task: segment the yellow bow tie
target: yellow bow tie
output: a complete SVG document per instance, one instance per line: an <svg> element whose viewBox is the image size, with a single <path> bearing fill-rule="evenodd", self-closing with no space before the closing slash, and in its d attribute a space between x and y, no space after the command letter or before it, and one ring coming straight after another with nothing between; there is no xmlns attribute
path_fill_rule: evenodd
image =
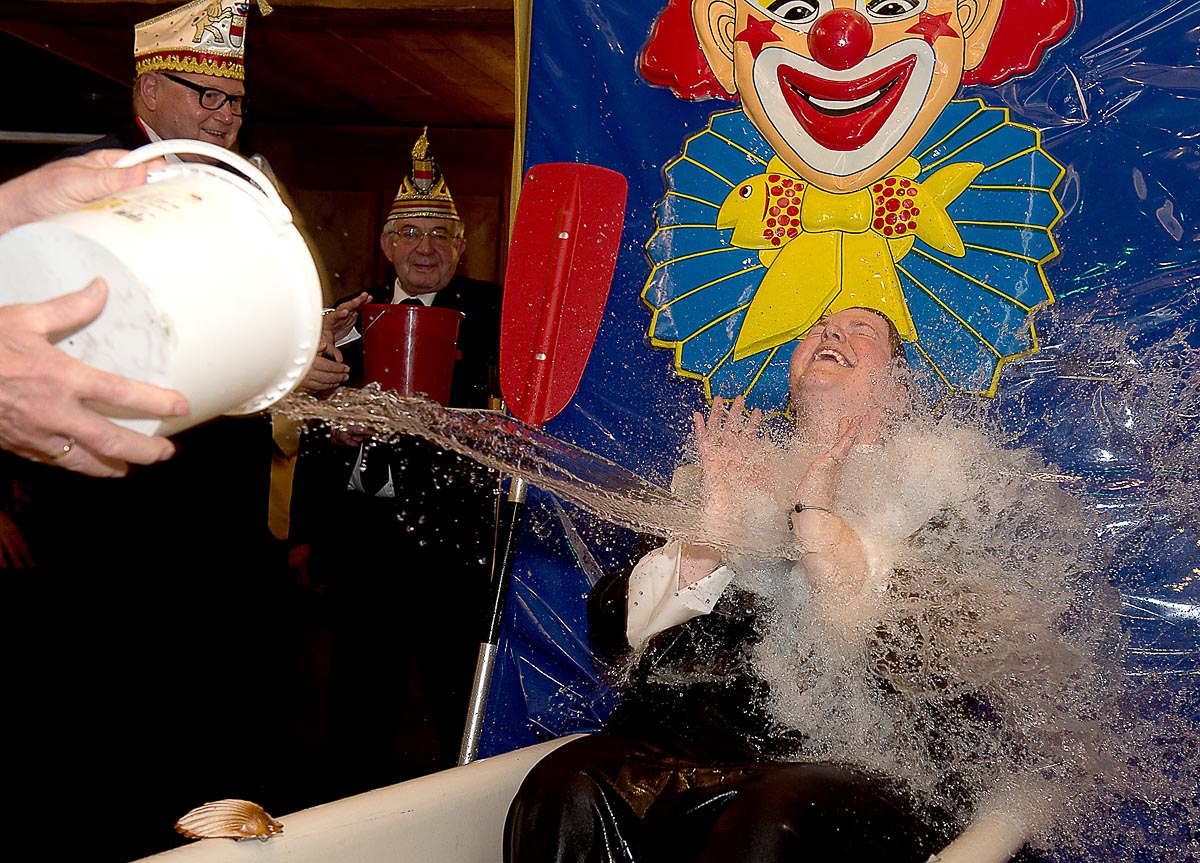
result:
<svg viewBox="0 0 1200 863"><path fill-rule="evenodd" d="M732 245L761 251L758 257L767 270L748 308L734 348L735 361L785 343L800 336L825 315L851 307L873 308L890 317L903 340L912 341L917 337L895 265L910 251L917 237L935 249L960 258L965 254L964 244L946 208L983 170L981 163L952 163L918 184L919 162L910 156L892 174L865 189L847 193L832 193L808 184L774 156L765 173L744 180L725 199L718 214L717 228L733 230Z"/></svg>

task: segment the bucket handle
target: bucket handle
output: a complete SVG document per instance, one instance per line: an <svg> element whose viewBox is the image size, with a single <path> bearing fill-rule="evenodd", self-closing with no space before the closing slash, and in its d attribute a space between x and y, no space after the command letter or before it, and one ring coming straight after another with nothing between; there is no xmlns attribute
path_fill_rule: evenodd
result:
<svg viewBox="0 0 1200 863"><path fill-rule="evenodd" d="M147 144L129 153L114 163L114 167L128 167L169 154L201 155L223 163L246 177L266 196L274 208L278 209L284 223L292 223L291 211L282 200L276 188L266 175L248 160L221 147L207 142L190 139L168 139ZM208 167L201 163L189 167L202 169Z"/></svg>
<svg viewBox="0 0 1200 863"><path fill-rule="evenodd" d="M391 303L393 304L387 304L387 308L383 310L367 324L363 327L363 335L380 320L382 319L389 309L404 304ZM461 351L458 352L458 357L461 358ZM465 313L459 313L464 315L465 318Z"/></svg>

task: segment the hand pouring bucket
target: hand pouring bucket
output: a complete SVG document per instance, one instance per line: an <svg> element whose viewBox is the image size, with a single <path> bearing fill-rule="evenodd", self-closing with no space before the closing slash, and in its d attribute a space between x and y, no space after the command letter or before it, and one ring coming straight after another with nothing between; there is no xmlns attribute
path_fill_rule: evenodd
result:
<svg viewBox="0 0 1200 863"><path fill-rule="evenodd" d="M237 170L190 162L152 169L146 184L94 202L79 209L22 226L0 237L0 303L39 302L81 289L99 275L109 283L107 304L97 320L55 342L59 349L94 367L182 392L189 399L190 414L177 420L121 415L113 420L141 433L169 435L222 414L249 414L264 410L292 390L313 364L321 329L322 292L313 259L273 184L247 160L207 142L180 139L152 143L129 154L116 164L126 167L171 153L203 155Z"/></svg>
<svg viewBox="0 0 1200 863"><path fill-rule="evenodd" d="M457 352L456 342L459 325L465 315L460 311L414 304L367 304L362 307L364 377L367 381L378 382L384 390L395 390L402 395L424 394L444 406L449 402L453 370Z"/></svg>

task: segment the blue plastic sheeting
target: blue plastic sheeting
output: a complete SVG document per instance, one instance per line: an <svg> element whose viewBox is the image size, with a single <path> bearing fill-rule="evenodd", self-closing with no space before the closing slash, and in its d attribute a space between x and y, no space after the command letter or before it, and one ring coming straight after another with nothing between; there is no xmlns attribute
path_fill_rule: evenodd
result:
<svg viewBox="0 0 1200 863"><path fill-rule="evenodd" d="M1193 687L1200 668L1200 555L1195 514L1197 404L1180 403L1170 381L1149 392L1125 353L1096 343L1090 334L1107 321L1123 332L1134 355L1157 363L1194 362L1200 287L1200 70L1197 66L1200 3L1085 0L1067 39L1048 52L1036 72L998 86L965 87L957 98L1008 110L1010 123L1039 130L1042 148L1063 170L1053 194L1063 213L1050 232L1061 253L1052 257L1047 232L1032 240L1028 257L1048 260L1044 271L1056 302L1034 316L1040 350L999 370L996 407L1016 443L1033 447L1065 473L1080 477L1108 517L1119 564L1111 576L1125 597L1131 673L1160 675ZM630 180L627 220L617 271L599 337L576 399L546 431L666 486L686 447L693 411L706 407L704 385L676 373L674 352L651 346L648 334L654 297L641 299L651 274L656 210L668 186L667 168L714 117L738 104L715 100L688 102L641 79L636 61L659 9L654 2L536 2L528 106L526 165L575 160L615 169ZM535 490L531 494L516 564L481 754L494 754L561 734L597 728L611 708L611 696L589 659L583 601L599 574L634 555L638 537ZM1151 464L1147 441L1174 422L1180 428L1173 465ZM786 381L760 390L764 405L786 394ZM1028 306L1039 298L1019 272L1012 284L1030 291ZM931 268L937 260L909 256L904 262ZM1051 166L1040 162L1022 167L1027 177ZM1015 354L1023 333L1011 327ZM1186 331L1179 347L1170 342L1180 328ZM729 328L710 337L730 340Z"/></svg>

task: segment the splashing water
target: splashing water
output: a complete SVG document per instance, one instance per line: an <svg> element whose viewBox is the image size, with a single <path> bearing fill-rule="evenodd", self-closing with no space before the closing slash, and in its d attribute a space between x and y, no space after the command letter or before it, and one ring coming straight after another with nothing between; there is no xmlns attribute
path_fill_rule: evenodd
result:
<svg viewBox="0 0 1200 863"><path fill-rule="evenodd" d="M747 495L743 516L704 534L733 561L738 585L770 599L772 611L762 621L755 668L771 687L771 715L806 734L812 758L858 764L901 777L918 801L962 824L995 801L1034 824L1031 844L1053 860L1189 861L1200 855L1200 663L1196 663L1200 485L1200 362L1185 333L1135 353L1119 331L1092 328L1074 351L1052 344L1013 372L1009 386L995 402L958 405L914 422L881 450L859 448L843 470L836 508L867 540L873 578L849 624L820 606L794 563L800 556L785 527L788 494L813 454L800 445L777 451L771 482ZM694 483L678 482L672 491L510 418L487 412L456 411L368 388L323 401L292 395L279 408L294 417L321 419L380 437L413 433L540 487L619 525L663 537L694 536L701 519Z"/></svg>
<svg viewBox="0 0 1200 863"><path fill-rule="evenodd" d="M866 615L856 614L848 627L837 625L846 608L821 608L796 569L751 572L742 585L776 599L755 652L756 668L772 689L771 711L780 722L805 734L809 759L855 764L902 778L917 802L956 819L961 828L973 813L993 806L1036 824L1032 843L1056 859L1124 859L1125 842L1169 854L1151 859L1179 859L1200 819L1196 796L1200 762L1187 760L1195 745L1184 713L1174 710L1147 717L1138 707L1140 688L1121 665L1125 647L1118 592L1102 580L1111 559L1091 512L1043 478L1045 471L1024 452L995 449L983 439L941 425L906 433L891 443L888 461L847 466L835 508L856 522L861 535L892 537L890 549L875 549L892 564ZM1136 821L1113 828L1113 811L1133 799L1172 809L1176 834L1150 841ZM930 515L911 535L904 522L890 523L895 513ZM913 482L903 479L932 456L932 465Z"/></svg>
<svg viewBox="0 0 1200 863"><path fill-rule="evenodd" d="M559 440L516 419L492 411L448 409L426 399L382 391L375 383L360 389L342 388L326 401L294 393L280 402L275 410L297 420L320 419L356 433L386 439L399 435L418 435L487 466L524 479L535 486L592 511L621 526L665 536L690 529L695 520L694 507L618 465Z"/></svg>

